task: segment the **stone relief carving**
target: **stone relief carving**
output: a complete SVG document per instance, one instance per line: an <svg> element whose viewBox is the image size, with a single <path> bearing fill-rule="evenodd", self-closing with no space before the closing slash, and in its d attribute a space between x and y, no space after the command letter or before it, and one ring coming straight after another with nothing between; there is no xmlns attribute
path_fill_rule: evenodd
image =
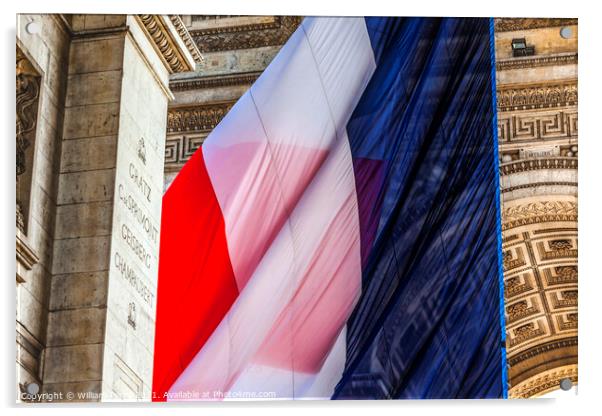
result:
<svg viewBox="0 0 602 416"><path fill-rule="evenodd" d="M534 202L502 209L503 230L523 225L531 224L539 222L552 221L577 221L577 203L568 201L543 201L541 202Z"/></svg>
<svg viewBox="0 0 602 416"><path fill-rule="evenodd" d="M499 87L497 93L497 103L499 111L509 111L535 109L557 107L564 107L577 104L577 81L569 81L571 82L551 83L530 86L510 87Z"/></svg>
<svg viewBox="0 0 602 416"><path fill-rule="evenodd" d="M25 184L28 186L19 186L20 177L32 166L26 166L31 159L27 157L27 152L34 142L37 123L37 117L41 77L23 53L17 47L16 64L16 164L17 186L16 217L16 223L17 229L24 233L26 228L25 210L23 204L23 200L28 200L22 192L29 192L30 184ZM27 180L31 181L31 171Z"/></svg>
<svg viewBox="0 0 602 416"><path fill-rule="evenodd" d="M172 133L198 131L210 131L217 125L230 109L234 105L235 101L224 102L195 106L178 107L170 108L168 112L167 129L167 134Z"/></svg>

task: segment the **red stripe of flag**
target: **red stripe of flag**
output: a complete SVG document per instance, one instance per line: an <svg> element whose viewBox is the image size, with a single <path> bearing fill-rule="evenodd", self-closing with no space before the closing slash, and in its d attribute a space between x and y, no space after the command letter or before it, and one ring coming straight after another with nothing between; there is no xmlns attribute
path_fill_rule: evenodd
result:
<svg viewBox="0 0 602 416"><path fill-rule="evenodd" d="M200 148L184 166L163 197L155 343L153 378L153 401L165 401L165 394L204 344L223 318L239 294L228 252L223 216L205 166L202 150Z"/></svg>

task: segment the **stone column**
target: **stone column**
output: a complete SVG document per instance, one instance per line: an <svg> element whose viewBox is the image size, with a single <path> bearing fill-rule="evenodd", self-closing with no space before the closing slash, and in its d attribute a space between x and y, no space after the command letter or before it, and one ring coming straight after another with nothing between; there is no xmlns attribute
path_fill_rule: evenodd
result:
<svg viewBox="0 0 602 416"><path fill-rule="evenodd" d="M167 105L172 96L168 86L170 72L193 70L195 63L191 47L176 26L177 19L165 16L75 15L71 17L73 37L71 45L59 181L47 345L43 378L44 391L62 394L62 400L92 401L101 400L150 400L151 392L160 222Z"/></svg>

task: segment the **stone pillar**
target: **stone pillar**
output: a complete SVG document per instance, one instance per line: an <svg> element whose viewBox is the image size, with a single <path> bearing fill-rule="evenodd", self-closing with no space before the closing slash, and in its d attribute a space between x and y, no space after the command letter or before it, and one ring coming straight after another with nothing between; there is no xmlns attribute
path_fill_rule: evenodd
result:
<svg viewBox="0 0 602 416"><path fill-rule="evenodd" d="M17 400L29 400L21 394L36 390L42 383L44 351L46 344L47 317L52 265L57 182L63 114L63 108L66 85L66 71L70 41L70 37L58 15L42 15L18 14L17 19L16 90L16 140L17 160L16 197L17 201L16 266L16 350Z"/></svg>
<svg viewBox="0 0 602 416"><path fill-rule="evenodd" d="M43 380L45 392L61 394L66 401L127 400L150 400L151 392L160 221L167 105L172 96L168 88L169 73L192 70L195 64L190 48L176 26L177 19L165 16L75 15L70 18L73 35L70 53L59 181L47 344Z"/></svg>

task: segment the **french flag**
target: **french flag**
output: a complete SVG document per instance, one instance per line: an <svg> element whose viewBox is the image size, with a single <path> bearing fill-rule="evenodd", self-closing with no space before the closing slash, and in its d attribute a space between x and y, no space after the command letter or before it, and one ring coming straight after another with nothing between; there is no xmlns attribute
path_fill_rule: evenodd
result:
<svg viewBox="0 0 602 416"><path fill-rule="evenodd" d="M260 77L240 99L181 170L163 197L152 400L454 398L500 398L506 395L501 278L494 73L491 20L486 18L306 18Z"/></svg>

